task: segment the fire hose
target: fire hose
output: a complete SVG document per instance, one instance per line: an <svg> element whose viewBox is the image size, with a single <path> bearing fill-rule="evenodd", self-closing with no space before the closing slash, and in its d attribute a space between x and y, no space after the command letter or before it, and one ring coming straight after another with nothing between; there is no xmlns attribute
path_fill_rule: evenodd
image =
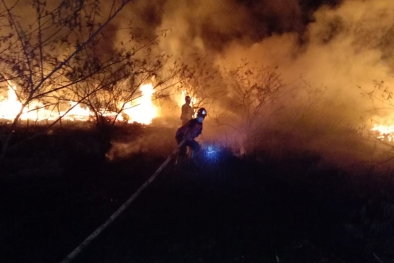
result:
<svg viewBox="0 0 394 263"><path fill-rule="evenodd" d="M185 139L178 144L176 148L168 157L156 171L124 204L117 210L99 227L89 236L77 247L66 257L60 263L67 263L72 261L78 254L82 252L83 249L89 245L92 240L93 240L105 229L134 201L140 194L158 175L167 165L170 161L176 154L185 142Z"/></svg>

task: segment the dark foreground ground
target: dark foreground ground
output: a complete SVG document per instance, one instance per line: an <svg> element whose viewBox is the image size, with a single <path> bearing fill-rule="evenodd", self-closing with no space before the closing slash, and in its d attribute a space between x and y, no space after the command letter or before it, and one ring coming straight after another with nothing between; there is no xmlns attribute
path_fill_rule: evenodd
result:
<svg viewBox="0 0 394 263"><path fill-rule="evenodd" d="M275 159L270 158L234 157L229 150L220 148L218 158L203 158L204 170L174 170L171 163L158 177L129 207L119 218L115 221L72 262L266 262L281 263L292 262L346 262L350 263L367 262L394 262L394 178L389 171L385 176L374 174L371 170L359 175L349 174L333 167L322 165L318 156L310 153L289 153ZM107 161L99 155L100 149L90 132L69 131L56 133L38 138L0 163L0 262L6 263L11 262L59 262L95 230L135 192L162 163L173 148L172 131L168 132L170 138L168 145L162 143L160 153L155 153L147 147L115 161ZM129 138L136 138L150 132L141 127L133 128Z"/></svg>

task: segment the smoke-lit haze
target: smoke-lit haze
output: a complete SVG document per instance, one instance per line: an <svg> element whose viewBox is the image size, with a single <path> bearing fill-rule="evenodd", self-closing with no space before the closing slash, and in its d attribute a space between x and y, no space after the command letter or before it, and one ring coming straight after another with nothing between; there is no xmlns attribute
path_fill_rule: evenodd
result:
<svg viewBox="0 0 394 263"><path fill-rule="evenodd" d="M136 2L130 7L129 14L134 16L141 27L146 28L146 34L168 29L166 37L161 40L160 47L176 57L184 57L191 53L197 53L213 59L215 65L230 69L242 65L242 58L254 65L278 67L278 71L287 87L276 104L275 113L267 114L264 118L270 118L267 128L278 127L292 135L297 140L302 140L301 144L310 143L312 149L321 148L333 142L326 138L321 141L321 136L326 136L325 131L339 137L343 135L335 133L345 127L358 128L373 121L387 121L389 112L385 112L386 119L379 119L378 111L372 111L371 99L361 96L362 89L371 91L375 80L383 80L388 87L393 87L394 47L394 1L384 0L311 1L295 0L291 1L233 0L209 1L192 1L162 0L148 3L144 1ZM224 96L216 104L224 105L228 96ZM227 90L228 86L223 85L220 89Z"/></svg>
<svg viewBox="0 0 394 263"><path fill-rule="evenodd" d="M186 63L194 63L203 72L214 72L213 76L195 80L199 86L196 97L210 97L200 105L209 109L204 130L204 138L224 141L237 139L240 146L248 134L255 145L274 148L300 146L333 154L340 152L348 153L349 146L344 143L348 131L372 124L394 124L394 116L391 111L373 110L372 100L360 94L366 91L372 91L375 81L384 81L384 86L394 87L394 1L388 0L197 0L159 0L153 1L137 0L131 2L104 31L107 41L105 45L101 44L101 53L108 53L123 40L131 36L127 29L131 23L134 29L134 38L151 38L161 35L159 44L154 52L167 54ZM231 71L246 63L243 73L250 67L251 78L258 79L255 69L268 67L280 76L283 87L266 101L255 117L259 120L253 123L253 127L245 123L245 112L234 106L237 99L234 87L231 83ZM179 123L179 112L172 110L164 112L162 108L161 116L170 116ZM352 145L360 153L368 150L359 145ZM206 63L195 63L197 58L202 58Z"/></svg>

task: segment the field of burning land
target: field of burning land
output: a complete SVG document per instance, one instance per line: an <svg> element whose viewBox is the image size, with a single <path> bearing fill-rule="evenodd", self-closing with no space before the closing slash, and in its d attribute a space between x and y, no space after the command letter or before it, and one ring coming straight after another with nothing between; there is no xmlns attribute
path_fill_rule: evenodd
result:
<svg viewBox="0 0 394 263"><path fill-rule="evenodd" d="M0 5L0 263L69 263L62 260L105 222L112 222L71 261L76 262L257 262L290 263L299 262L394 263L394 0L202 0L198 1L94 0L1 0ZM202 134L197 138L202 146L198 167L180 168L172 161L151 181L152 176L177 146L174 137L185 109L189 120L200 110L207 113ZM113 216L127 200L135 200L113 221ZM152 182L140 191L145 182Z"/></svg>
<svg viewBox="0 0 394 263"><path fill-rule="evenodd" d="M293 262L394 262L394 177L391 169L381 171L371 164L355 173L329 163L318 152L289 150L273 155L266 151L245 155L235 154L235 150L222 144L200 140L203 146L199 169L175 169L173 161L167 165L154 182L105 230L71 262ZM151 125L128 124L113 128L111 144L104 143L101 135L94 129L68 126L55 128L13 150L1 161L0 208L0 262L60 262L87 237L110 217L159 167L176 146L173 129ZM18 130L13 142L25 139L40 131L38 126Z"/></svg>

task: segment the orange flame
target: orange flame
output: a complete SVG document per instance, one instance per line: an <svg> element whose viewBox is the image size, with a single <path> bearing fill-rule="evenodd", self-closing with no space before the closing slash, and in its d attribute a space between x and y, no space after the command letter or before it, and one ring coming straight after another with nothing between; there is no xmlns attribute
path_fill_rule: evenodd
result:
<svg viewBox="0 0 394 263"><path fill-rule="evenodd" d="M133 104L128 102L125 107L126 108L123 112L129 117L129 122L137 122L143 124L150 124L155 117L157 117L158 113L157 108L153 104L151 99L153 92L154 94L154 89L152 84L145 84L140 87L142 94L142 96L135 100Z"/></svg>
<svg viewBox="0 0 394 263"><path fill-rule="evenodd" d="M386 140L390 142L392 142L394 139L394 126L390 125L382 125L374 124L373 128L370 130L377 132L378 134L377 138L382 140Z"/></svg>
<svg viewBox="0 0 394 263"><path fill-rule="evenodd" d="M93 112L88 108L84 108L76 102L70 101L70 110L57 113L53 111L46 109L42 103L38 102L33 102L23 109L20 119L25 120L32 120L36 121L47 120L55 120L61 116L66 120L75 121L86 121L93 118ZM154 89L152 84L143 84L140 88L142 95L131 103L127 103L125 109L121 112L128 116L128 123L137 122L143 124L150 124L152 121L158 114L157 108L153 104L151 99ZM17 96L16 87L9 82L7 96L2 99L0 98L0 119L13 120L21 110L22 104ZM117 116L117 121L123 121L122 113L118 115L114 112L110 112L103 110L100 112L105 116Z"/></svg>
<svg viewBox="0 0 394 263"><path fill-rule="evenodd" d="M8 89L8 93L7 91L8 98L1 101L0 102L0 118L7 119L14 119L17 114L18 114L22 107L22 104L17 100L17 96L15 92L15 86L13 87L12 88L9 84Z"/></svg>

